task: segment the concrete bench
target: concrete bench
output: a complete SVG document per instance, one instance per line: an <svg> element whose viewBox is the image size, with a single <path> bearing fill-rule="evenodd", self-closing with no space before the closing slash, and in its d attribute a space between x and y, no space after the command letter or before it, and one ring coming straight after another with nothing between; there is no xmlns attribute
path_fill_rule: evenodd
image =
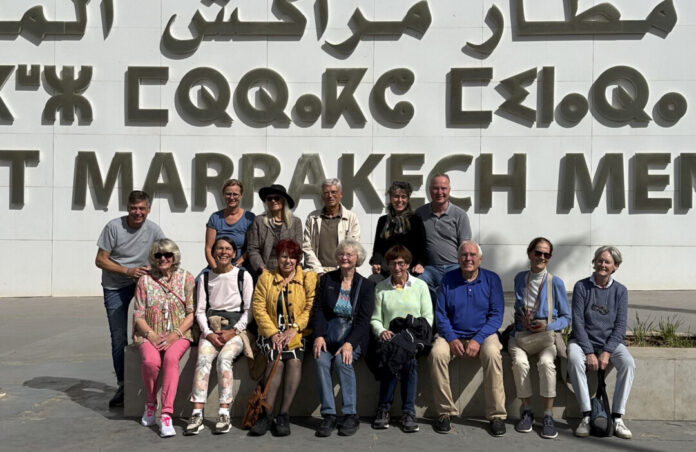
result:
<svg viewBox="0 0 696 452"><path fill-rule="evenodd" d="M637 369L626 415L628 419L661 420L696 420L696 386L692 383L696 378L696 349L640 348L630 348L636 361ZM450 364L450 373L453 395L460 411L464 417L484 417L483 375L477 360L457 359ZM125 354L125 399L124 416L141 416L145 398L140 369L140 356L137 345L128 345ZM319 402L314 359L307 353L303 364L302 381L292 406L291 416L319 416ZM181 358L180 377L174 412L176 417L189 417L193 405L189 400L198 349L192 348ZM377 406L378 382L361 359L356 365L358 396L357 404L359 416L373 416ZM249 376L246 358L241 358L234 364L234 387L235 399L231 408L231 414L234 418L243 416L248 398L256 385ZM418 417L436 417L432 396L432 385L426 359L422 357L419 362L417 412ZM574 394L559 380L554 409L554 418L576 418L580 415ZM507 411L510 418L518 418L519 402L516 398L510 356L503 352L504 381ZM219 404L215 366L212 368L205 417L216 417ZM543 411L542 401L538 396L538 381L535 361L531 360L531 370L535 395L533 408L537 414ZM609 394L613 394L615 378L612 371L607 382ZM398 414L400 409L399 392L398 388L392 414ZM340 396L337 405L340 414Z"/></svg>

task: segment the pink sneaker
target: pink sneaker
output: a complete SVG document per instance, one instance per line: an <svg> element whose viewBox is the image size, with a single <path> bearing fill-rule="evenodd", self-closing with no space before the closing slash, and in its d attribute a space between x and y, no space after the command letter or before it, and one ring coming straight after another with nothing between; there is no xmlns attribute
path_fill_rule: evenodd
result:
<svg viewBox="0 0 696 452"><path fill-rule="evenodd" d="M146 426L151 426L155 424L155 416L157 405L152 403L146 403L143 415L141 419L141 425Z"/></svg>
<svg viewBox="0 0 696 452"><path fill-rule="evenodd" d="M160 421L160 435L162 438L169 437L177 435L176 434L171 416L167 414L162 414Z"/></svg>

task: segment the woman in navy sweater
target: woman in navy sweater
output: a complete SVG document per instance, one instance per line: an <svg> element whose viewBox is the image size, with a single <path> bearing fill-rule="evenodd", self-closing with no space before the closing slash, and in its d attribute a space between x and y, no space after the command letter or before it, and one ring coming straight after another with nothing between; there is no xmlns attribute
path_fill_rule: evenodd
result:
<svg viewBox="0 0 696 452"><path fill-rule="evenodd" d="M626 439L632 438L632 433L624 424L622 419L634 376L635 366L633 358L624 344L627 320L627 288L612 278L622 261L622 256L618 249L612 246L601 246L595 252L593 260L594 271L591 277L579 281L575 284L572 301L572 333L568 347L569 373L576 397L583 415L582 421L575 431L576 436L584 437L589 435L591 406L586 374L586 370L594 371L607 369L610 364L617 369L617 379L612 406L613 431L616 436Z"/></svg>

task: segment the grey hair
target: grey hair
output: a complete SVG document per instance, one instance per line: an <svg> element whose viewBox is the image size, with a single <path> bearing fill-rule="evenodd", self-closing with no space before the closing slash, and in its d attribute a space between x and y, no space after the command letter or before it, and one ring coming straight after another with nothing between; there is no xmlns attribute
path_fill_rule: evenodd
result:
<svg viewBox="0 0 696 452"><path fill-rule="evenodd" d="M431 186L434 179L439 177L446 178L449 183L451 183L450 177L445 173L437 173L433 175L432 176L430 179L430 184Z"/></svg>
<svg viewBox="0 0 696 452"><path fill-rule="evenodd" d="M339 178L328 178L323 181L321 185L321 186L323 190L323 187L332 186L336 185L338 189L341 193L342 191L342 184Z"/></svg>
<svg viewBox="0 0 696 452"><path fill-rule="evenodd" d="M458 248L458 254L460 253L464 246L468 244L472 244L476 246L478 251L479 257L483 257L483 252L481 247L476 241L472 240L463 240L460 244Z"/></svg>
<svg viewBox="0 0 696 452"><path fill-rule="evenodd" d="M163 238L154 241L150 249L148 260L152 268L152 274L159 275L160 273L156 266L157 261L154 256L156 252L172 252L174 256L174 261L172 265L172 270L176 271L179 267L181 260L181 253L179 248L173 240L167 238Z"/></svg>
<svg viewBox="0 0 696 452"><path fill-rule="evenodd" d="M352 248L355 252L357 256L357 260L356 265L358 267L362 265L366 258L366 251L358 241L351 239L345 239L338 244L335 253L335 258L338 259L340 254L347 248Z"/></svg>
<svg viewBox="0 0 696 452"><path fill-rule="evenodd" d="M604 252L609 252L614 262L617 267L622 263L622 256L620 252L616 247L608 245L604 245L596 249L593 257L592 262L593 263L599 259Z"/></svg>
<svg viewBox="0 0 696 452"><path fill-rule="evenodd" d="M281 196L280 198L283 203L283 209L281 213L282 220L285 224L288 229L291 227L291 223L293 215L287 204L286 200ZM265 216L263 220L266 225L270 227L273 227L271 220L273 216L269 209L268 204L264 202Z"/></svg>

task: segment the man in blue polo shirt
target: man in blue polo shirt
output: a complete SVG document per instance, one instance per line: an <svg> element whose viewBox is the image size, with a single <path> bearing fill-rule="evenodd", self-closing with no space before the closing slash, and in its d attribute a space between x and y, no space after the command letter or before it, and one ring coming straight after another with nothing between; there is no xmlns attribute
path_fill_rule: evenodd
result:
<svg viewBox="0 0 696 452"><path fill-rule="evenodd" d="M482 250L476 242L467 240L462 242L458 251L459 268L447 273L441 282L437 297L436 310L437 331L439 335L434 342L429 361L433 380L434 400L439 417L434 426L438 433L447 433L451 430L450 417L459 414L452 397L449 376L449 364L456 356L479 360L483 369L486 407L486 417L490 422L490 431L495 437L504 435L506 414L501 351L502 346L496 334L502 323L504 307L504 299L501 281L497 274L480 267L482 259Z"/></svg>

